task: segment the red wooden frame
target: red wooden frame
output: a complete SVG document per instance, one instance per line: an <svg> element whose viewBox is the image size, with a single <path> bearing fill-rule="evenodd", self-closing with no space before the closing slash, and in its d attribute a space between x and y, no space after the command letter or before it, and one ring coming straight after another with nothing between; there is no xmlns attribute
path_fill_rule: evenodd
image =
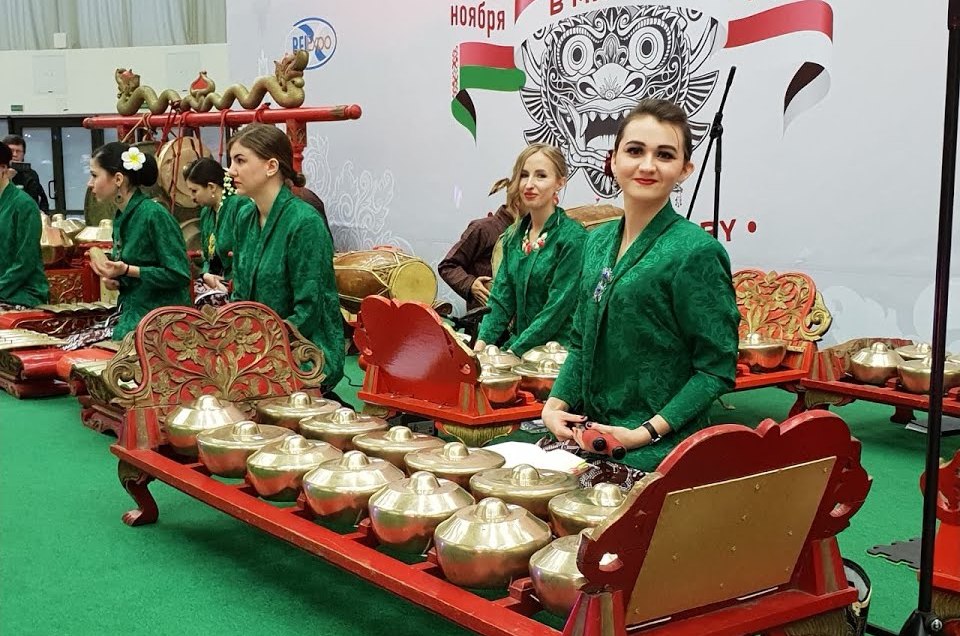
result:
<svg viewBox="0 0 960 636"><path fill-rule="evenodd" d="M562 633L624 636L623 603L638 572L667 492L801 463L823 457L838 457L790 584L768 595L706 608L695 608L666 624L642 630L644 634L736 635L759 632L775 633L784 625L850 605L858 595L845 581L835 536L858 510L871 484L859 461L859 445L840 418L822 411L803 414L779 425L767 419L756 432L742 426L726 425L697 432L673 451L658 469L659 478L632 492L630 505L593 540L582 542L578 563L589 581ZM138 448L128 442L148 439L151 425L142 418L127 418L122 442L110 447L119 460L118 472L121 483L139 507L123 515L124 522L135 527L156 522L160 512L147 487L155 478L213 507L326 560L331 563L479 633L500 636L509 634L558 635L557 631L529 617L541 609L528 578L514 581L507 597L492 602L447 582L433 560L410 565L376 551L376 537L364 528L345 536L313 522L302 501L293 507L282 508L262 500L245 484L228 485L209 476L204 466L168 455L165 449ZM588 565L610 550L619 553L624 566L613 572Z"/></svg>
<svg viewBox="0 0 960 636"><path fill-rule="evenodd" d="M478 361L432 308L422 303L409 301L401 302L377 296L369 296L362 301L354 340L366 365L363 387L358 393L358 398L369 403L435 419L442 426L452 424L475 428L508 426L515 430L522 421L539 417L543 405L527 393L522 392L517 404L503 407L492 406L480 388Z"/></svg>

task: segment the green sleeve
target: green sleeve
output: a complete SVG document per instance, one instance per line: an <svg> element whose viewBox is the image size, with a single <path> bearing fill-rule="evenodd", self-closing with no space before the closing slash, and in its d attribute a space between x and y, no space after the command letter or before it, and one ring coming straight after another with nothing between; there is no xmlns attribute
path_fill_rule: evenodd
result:
<svg viewBox="0 0 960 636"><path fill-rule="evenodd" d="M673 430L677 430L708 409L717 398L734 387L737 363L739 314L736 303L728 254L719 243L712 242L689 253L680 266L672 282L673 311L682 337L691 355L692 376L681 389L659 412Z"/></svg>
<svg viewBox="0 0 960 636"><path fill-rule="evenodd" d="M333 256L331 241L325 237L321 219L317 216L303 223L292 232L286 255L286 263L287 275L290 276L293 299L293 310L287 320L303 333L312 333L321 320L321 281L323 274L322 264L332 263Z"/></svg>
<svg viewBox="0 0 960 636"><path fill-rule="evenodd" d="M213 223L211 217L213 213L209 207L205 206L200 210L199 216L200 222L200 250L203 261L201 270L201 274L209 273L210 261L208 250L208 243L212 228Z"/></svg>
<svg viewBox="0 0 960 636"><path fill-rule="evenodd" d="M533 347L541 345L551 340L555 340L558 333L564 332L570 318L577 306L577 298L581 275L585 233L577 226L578 233L567 238L561 245L557 253L555 266L545 305L524 330L513 339L509 348L516 352L524 352Z"/></svg>
<svg viewBox="0 0 960 636"><path fill-rule="evenodd" d="M35 204L31 199L30 203L17 206L15 220L5 219L5 223L12 223L17 230L17 235L12 242L16 249L11 256L11 266L0 275L0 289L6 288L13 289L24 287L37 273L38 269L43 270L42 259L39 246L41 237L42 226L40 214ZM11 184L7 187L15 187Z"/></svg>
<svg viewBox="0 0 960 636"><path fill-rule="evenodd" d="M191 278L186 252L186 245L180 228L172 214L165 211L150 214L151 233L154 237L160 265L156 266L140 266L140 278L145 285L159 289L170 289L187 288Z"/></svg>
<svg viewBox="0 0 960 636"><path fill-rule="evenodd" d="M560 369L560 373L551 392L551 396L566 402L572 411L583 405L583 357L582 353L585 322L585 303L588 302L581 293L581 300L577 304L572 323L569 341L567 345L567 357ZM579 278L576 289L580 289ZM577 301L576 296L572 301Z"/></svg>
<svg viewBox="0 0 960 636"><path fill-rule="evenodd" d="M502 236L503 246L503 258L494 280L488 300L488 305L492 311L483 318L477 338L489 344L497 341L507 329L511 320L516 315L516 302L513 259L509 252L513 247L512 235L513 230L509 230Z"/></svg>

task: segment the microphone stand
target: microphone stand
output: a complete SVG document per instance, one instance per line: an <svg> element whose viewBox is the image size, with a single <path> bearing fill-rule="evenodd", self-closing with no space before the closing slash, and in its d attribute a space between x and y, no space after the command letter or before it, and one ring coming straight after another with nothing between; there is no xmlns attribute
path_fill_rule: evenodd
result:
<svg viewBox="0 0 960 636"><path fill-rule="evenodd" d="M942 422L943 383L946 335L951 246L958 126L958 108L960 104L960 0L950 0L947 21L949 37L947 60L947 74L937 255L936 266L933 337L933 364L931 375L924 496L918 607L907 619L900 632L900 636L925 636L938 633L943 629L943 622L932 610L932 585L937 516L940 447Z"/></svg>
<svg viewBox="0 0 960 636"><path fill-rule="evenodd" d="M724 106L736 71L736 66L732 66L729 72L719 108L716 113L710 129L710 138L703 162L703 166L697 180L686 217L689 221L692 213L710 155L712 149L715 142L717 151L715 157L714 210L712 232L714 238L718 238L719 232L719 216L720 186L722 159L722 141L723 129L722 122Z"/></svg>

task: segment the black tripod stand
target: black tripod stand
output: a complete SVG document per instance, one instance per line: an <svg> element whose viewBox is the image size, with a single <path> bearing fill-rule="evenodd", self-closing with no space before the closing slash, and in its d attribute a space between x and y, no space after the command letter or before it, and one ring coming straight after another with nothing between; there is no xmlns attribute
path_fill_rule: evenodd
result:
<svg viewBox="0 0 960 636"><path fill-rule="evenodd" d="M716 143L714 197L714 210L712 232L714 238L718 238L719 226L720 185L722 162L722 141L723 129L722 122L724 106L736 71L736 66L732 66L729 72L726 84L719 108L715 115L709 134L710 138L704 157L702 168L698 177L687 213L686 218L690 219L713 146Z"/></svg>
<svg viewBox="0 0 960 636"><path fill-rule="evenodd" d="M900 631L901 636L923 636L940 633L944 624L932 611L932 586L938 491L938 476L942 420L943 383L946 337L953 207L955 182L958 111L960 104L960 0L950 0L948 10L948 29L949 35L940 203L934 310L933 345L928 427L927 434L926 480L924 492L918 607L909 617Z"/></svg>

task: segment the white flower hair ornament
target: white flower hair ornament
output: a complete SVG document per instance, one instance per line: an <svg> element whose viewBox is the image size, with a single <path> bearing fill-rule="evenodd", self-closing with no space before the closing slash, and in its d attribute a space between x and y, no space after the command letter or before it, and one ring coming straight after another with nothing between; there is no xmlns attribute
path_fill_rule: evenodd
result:
<svg viewBox="0 0 960 636"><path fill-rule="evenodd" d="M124 169L135 171L139 171L143 166L146 160L146 156L139 148L131 146L130 148L122 153L121 158Z"/></svg>

